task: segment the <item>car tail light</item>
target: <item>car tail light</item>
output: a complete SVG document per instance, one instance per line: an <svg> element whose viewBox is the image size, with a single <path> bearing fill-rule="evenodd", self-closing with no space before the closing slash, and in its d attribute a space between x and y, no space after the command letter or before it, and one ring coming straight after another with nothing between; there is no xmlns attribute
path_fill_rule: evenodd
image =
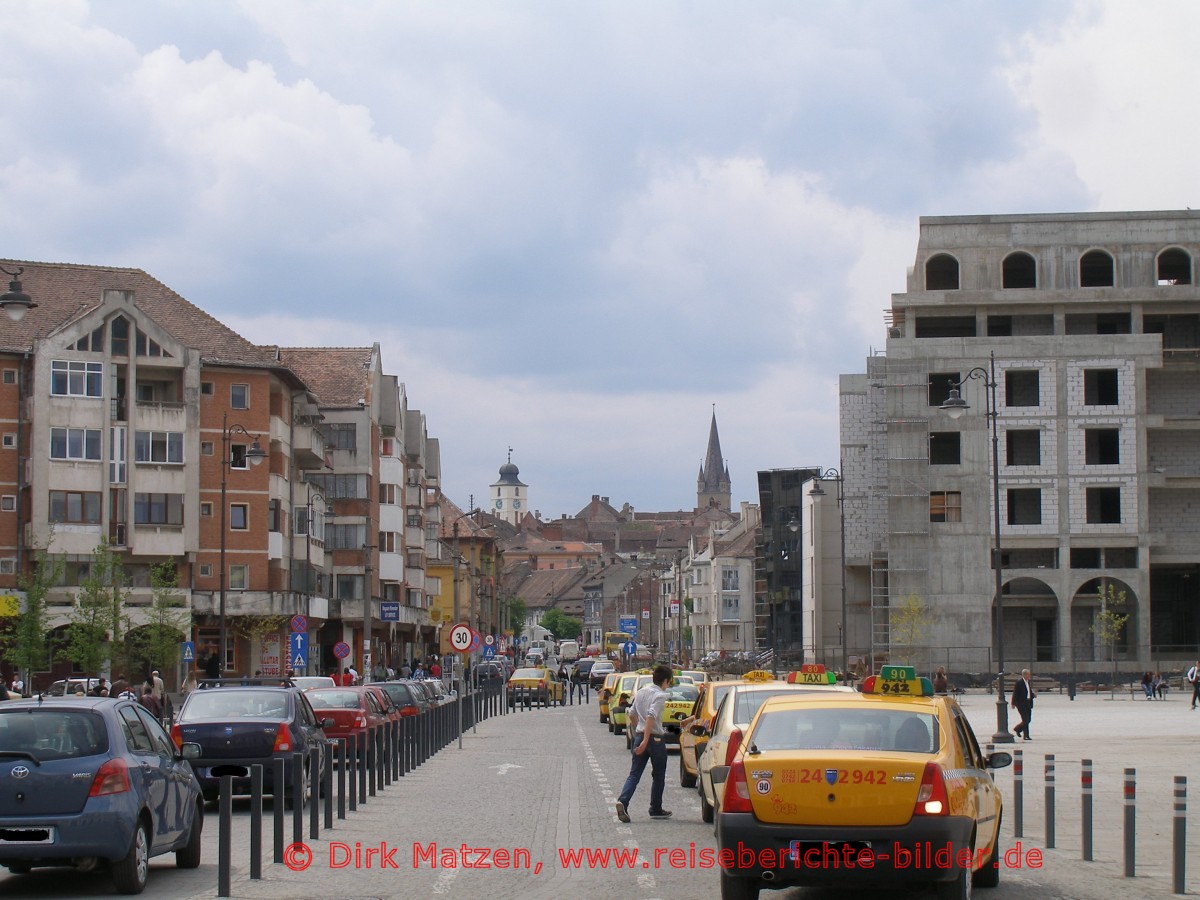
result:
<svg viewBox="0 0 1200 900"><path fill-rule="evenodd" d="M96 797L122 793L130 790L130 784L127 764L123 759L115 758L107 761L101 765L94 778L89 793L89 797Z"/></svg>
<svg viewBox="0 0 1200 900"><path fill-rule="evenodd" d="M415 716L419 714L419 709L415 706L404 706L400 708L400 716Z"/></svg>
<svg viewBox="0 0 1200 900"><path fill-rule="evenodd" d="M725 765L729 766L732 765L742 742L743 734L740 728L734 728L730 733L726 754Z"/></svg>
<svg viewBox="0 0 1200 900"><path fill-rule="evenodd" d="M740 760L730 767L725 786L724 798L720 805L721 812L738 813L753 813L744 765Z"/></svg>
<svg viewBox="0 0 1200 900"><path fill-rule="evenodd" d="M361 713L358 713L355 718L353 728L365 728L367 724L367 720L365 715Z"/></svg>
<svg viewBox="0 0 1200 900"><path fill-rule="evenodd" d="M282 752L291 752L293 748L290 731L286 723L280 723L277 728L274 744L273 752L277 753Z"/></svg>
<svg viewBox="0 0 1200 900"><path fill-rule="evenodd" d="M543 680L539 680L538 684L538 688L541 689L545 688L545 681Z"/></svg>
<svg viewBox="0 0 1200 900"><path fill-rule="evenodd" d="M178 749L182 749L182 741L183 743L181 727L178 723L172 725L170 735L174 743Z"/></svg>
<svg viewBox="0 0 1200 900"><path fill-rule="evenodd" d="M926 763L914 811L914 815L948 815L948 799L941 766L935 763Z"/></svg>

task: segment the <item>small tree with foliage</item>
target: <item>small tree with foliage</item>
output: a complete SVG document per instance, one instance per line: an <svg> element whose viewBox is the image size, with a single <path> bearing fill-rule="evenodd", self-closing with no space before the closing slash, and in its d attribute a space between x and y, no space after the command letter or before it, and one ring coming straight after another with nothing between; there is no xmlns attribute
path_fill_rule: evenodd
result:
<svg viewBox="0 0 1200 900"><path fill-rule="evenodd" d="M523 599L516 595L512 595L507 599L510 627L511 625L512 635L514 639L518 639L523 635L525 624L525 620L528 610L527 605Z"/></svg>
<svg viewBox="0 0 1200 900"><path fill-rule="evenodd" d="M37 549L32 568L18 577L18 586L25 596L13 628L5 634L4 655L21 674L27 693L31 691L34 672L48 670L51 660L51 643L47 621L46 603L49 592L60 581L62 570L61 560L48 556L44 547Z"/></svg>
<svg viewBox="0 0 1200 900"><path fill-rule="evenodd" d="M549 609L540 621L539 625L551 632L555 640L572 639L580 634L583 626L581 620L567 615L559 609Z"/></svg>
<svg viewBox="0 0 1200 900"><path fill-rule="evenodd" d="M87 576L81 579L61 655L75 664L88 676L97 675L109 662L119 674L125 674L124 637L129 629L129 618L125 611L127 592L124 587L124 573L120 557L112 551L105 540L94 549Z"/></svg>
<svg viewBox="0 0 1200 900"><path fill-rule="evenodd" d="M1115 694L1115 686L1117 678L1116 665L1116 649L1118 641L1122 638L1129 615L1125 610L1127 598L1126 592L1105 581L1098 587L1097 592L1101 607L1095 616L1092 631L1100 644L1108 649L1112 668L1112 679L1110 685L1110 694Z"/></svg>
<svg viewBox="0 0 1200 900"><path fill-rule="evenodd" d="M915 648L923 645L932 621L932 614L927 605L921 597L914 593L899 598L890 608L890 641L892 648L905 650L903 663L909 663Z"/></svg>
<svg viewBox="0 0 1200 900"><path fill-rule="evenodd" d="M250 644L252 653L256 651L261 655L262 644L265 637L272 634L278 634L284 629L288 621L289 616L278 614L248 615L239 618L237 628L240 634L247 639ZM285 662L282 656L286 651L287 647L281 646L280 650L281 654L280 667L285 669Z"/></svg>
<svg viewBox="0 0 1200 900"><path fill-rule="evenodd" d="M146 664L146 673L155 668L165 672L179 659L179 642L190 630L191 616L186 607L184 598L177 591L177 565L172 559L151 565L150 570L152 594L152 602L147 612L147 625L130 632L130 655Z"/></svg>

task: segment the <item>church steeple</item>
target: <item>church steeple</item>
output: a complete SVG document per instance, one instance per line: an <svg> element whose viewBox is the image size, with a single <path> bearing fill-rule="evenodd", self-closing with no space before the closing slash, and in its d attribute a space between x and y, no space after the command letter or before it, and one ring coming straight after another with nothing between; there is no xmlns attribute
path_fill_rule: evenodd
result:
<svg viewBox="0 0 1200 900"><path fill-rule="evenodd" d="M703 509L711 506L715 506L725 511L731 511L731 486L729 473L722 457L714 405L706 454L698 476L697 493L697 508Z"/></svg>

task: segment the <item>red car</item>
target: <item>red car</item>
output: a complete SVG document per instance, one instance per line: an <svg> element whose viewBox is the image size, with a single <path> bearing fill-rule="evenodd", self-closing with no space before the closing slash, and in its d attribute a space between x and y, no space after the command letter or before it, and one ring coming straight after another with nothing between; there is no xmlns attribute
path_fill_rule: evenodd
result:
<svg viewBox="0 0 1200 900"><path fill-rule="evenodd" d="M311 689L304 694L318 717L332 719L334 724L324 730L328 738L350 737L365 734L368 728L382 725L389 719L374 691L365 686L349 686L345 687Z"/></svg>

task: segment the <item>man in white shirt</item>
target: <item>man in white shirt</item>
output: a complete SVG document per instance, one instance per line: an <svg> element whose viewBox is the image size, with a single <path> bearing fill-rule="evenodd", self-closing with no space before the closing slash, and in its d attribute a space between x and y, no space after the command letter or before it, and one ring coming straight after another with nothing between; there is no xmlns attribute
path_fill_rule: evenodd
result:
<svg viewBox="0 0 1200 900"><path fill-rule="evenodd" d="M619 820L626 823L630 821L627 809L648 761L652 768L652 784L649 814L651 818L667 819L673 814L662 807L667 761L667 750L664 742L665 730L662 719L669 686L673 679L673 671L667 665L657 665L653 672L652 682L637 691L627 713L627 727L633 737L631 769L617 802L616 811Z"/></svg>

